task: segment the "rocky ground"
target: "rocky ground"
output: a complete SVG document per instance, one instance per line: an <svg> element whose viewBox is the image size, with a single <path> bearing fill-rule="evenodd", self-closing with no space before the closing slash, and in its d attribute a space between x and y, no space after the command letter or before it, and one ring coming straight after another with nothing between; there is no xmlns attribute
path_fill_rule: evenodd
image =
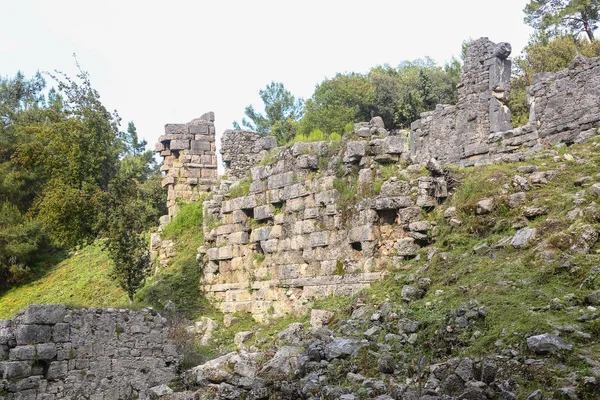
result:
<svg viewBox="0 0 600 400"><path fill-rule="evenodd" d="M297 399L600 399L600 341L600 258L598 240L600 221L600 176L597 166L600 161L598 139L585 144L550 149L526 162L450 171L459 183L448 202L429 211L423 220L431 225L430 245L420 250L416 257L391 267L385 279L357 295L345 298L330 298L315 304L312 312L276 332L267 326L246 323L243 315L227 315L222 323L216 316L199 322L194 329L203 347L214 351L211 359L184 372L178 385L172 389L164 387L155 395L167 399L266 399L270 398Z"/></svg>

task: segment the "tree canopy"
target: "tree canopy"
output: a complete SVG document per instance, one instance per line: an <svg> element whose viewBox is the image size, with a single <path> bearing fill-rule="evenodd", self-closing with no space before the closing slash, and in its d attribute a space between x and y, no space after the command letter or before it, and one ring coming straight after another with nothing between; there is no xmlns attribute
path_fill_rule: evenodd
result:
<svg viewBox="0 0 600 400"><path fill-rule="evenodd" d="M246 117L242 118L241 125L235 120L233 124L235 129L245 128L263 134L272 134L277 137L280 142L285 142L295 135L296 123L303 115L303 99L296 99L295 96L284 87L283 83L276 82L272 82L258 92L264 104L265 115L255 111L252 105L247 106L245 110Z"/></svg>
<svg viewBox="0 0 600 400"><path fill-rule="evenodd" d="M133 121L129 124L127 132L119 132L120 118L116 112L109 112L100 100L99 94L92 86L88 74L80 69L75 79L58 72L46 75L57 85L46 92L46 81L40 72L28 80L20 71L12 78L0 77L0 211L0 285L3 289L29 279L46 252L59 248L71 248L108 236L115 213L114 204L126 204L137 207L135 213L125 214L130 224L134 222L137 236L141 225L145 229L157 224L159 216L165 213L166 195L160 185L160 175L156 173L152 152L145 150L146 142L139 139ZM114 187L127 182L127 191L123 190L119 203L114 201ZM120 271L116 262L115 271ZM125 200L125 194L132 196Z"/></svg>
<svg viewBox="0 0 600 400"><path fill-rule="evenodd" d="M585 33L590 41L595 41L594 31L600 18L600 0L531 0L526 6L524 10L525 14L525 23L538 30L544 31L554 37L566 34L570 34L577 35L581 33Z"/></svg>

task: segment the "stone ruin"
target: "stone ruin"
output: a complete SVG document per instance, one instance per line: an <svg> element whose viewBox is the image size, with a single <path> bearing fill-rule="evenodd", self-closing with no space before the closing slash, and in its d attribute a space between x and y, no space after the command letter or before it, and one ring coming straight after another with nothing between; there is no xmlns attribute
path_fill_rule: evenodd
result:
<svg viewBox="0 0 600 400"><path fill-rule="evenodd" d="M414 257L421 246L427 246L434 226L424 220L420 210L433 208L448 196L449 184L437 162L462 166L521 160L550 143L564 142L568 144L585 140L597 132L600 121L600 58L577 57L571 67L560 72L537 74L527 92L531 111L529 121L524 127L512 128L510 112L507 107L510 90L511 63L508 57L511 50L509 43L496 44L482 37L469 45L463 74L458 86L459 98L457 105L438 105L434 111L424 113L413 123L409 137L387 133L380 118L355 125L356 140L344 139L340 148L329 142L297 143L292 146L275 148L275 139L251 132L227 131L223 134L221 151L226 167L225 176L217 188L215 174L213 114L199 120L208 126L208 136L191 135L193 122L167 129L170 135L161 138L161 154L170 157L165 182L169 187L170 216L176 211L175 199L193 200L203 191L212 192L212 197L204 203L204 229L206 245L199 249L199 257L204 260L201 285L209 298L225 313L246 311L261 319L290 312L304 312L312 300L329 295L349 295L382 278L388 265L399 265L406 257ZM409 167L381 183L380 193L367 193L377 179L381 166L428 163L430 173L408 176ZM349 209L343 204L336 176L340 169L358 175L355 207ZM210 164L194 165L192 150L192 140L211 139ZM165 266L173 252L173 243L164 241L155 233L152 240L153 255ZM250 184L246 194L232 196L232 188ZM206 168L207 181L195 180ZM178 135L187 135L183 143L177 142Z"/></svg>
<svg viewBox="0 0 600 400"><path fill-rule="evenodd" d="M154 149L164 158L164 163L160 170L166 173L161 185L168 189L168 217L172 218L178 210L177 200L188 202L198 201L201 193L210 192L217 180L217 164L215 140L214 113L210 112L185 124L165 124L165 135L159 137L159 141Z"/></svg>
<svg viewBox="0 0 600 400"><path fill-rule="evenodd" d="M168 329L165 319L152 310L145 309L140 312L123 309L70 309L63 305L32 305L9 320L0 320L0 399L12 400L25 399L95 399L114 400L141 397L154 387L167 384L176 378L180 357L176 347L168 337Z"/></svg>
<svg viewBox="0 0 600 400"><path fill-rule="evenodd" d="M510 90L511 63L507 58L510 53L510 44L502 43L497 45L485 38L480 38L469 45L463 73L459 86L459 99L457 105L438 105L434 111L422 113L421 118L411 125L411 159L419 164L433 157L443 163L467 166L494 162L519 161L539 150L546 144L563 142L568 144L585 140L595 134L600 120L600 58L577 57L570 68L554 73L541 73L534 76L532 84L527 91L530 113L529 122L524 126L512 129L510 112L506 106Z"/></svg>

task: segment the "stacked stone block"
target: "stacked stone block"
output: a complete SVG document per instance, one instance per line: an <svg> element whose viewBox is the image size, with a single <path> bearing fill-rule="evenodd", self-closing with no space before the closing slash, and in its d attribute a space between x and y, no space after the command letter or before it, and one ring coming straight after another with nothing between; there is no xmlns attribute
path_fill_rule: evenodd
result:
<svg viewBox="0 0 600 400"><path fill-rule="evenodd" d="M165 319L150 309L138 313L129 310L101 309L71 310L62 305L31 305L12 320L0 321L0 395L0 399L12 400L21 399L73 399L96 398L110 400L135 398L151 387L169 383L175 378L180 357L177 353L175 345L168 339Z"/></svg>
<svg viewBox="0 0 600 400"><path fill-rule="evenodd" d="M456 105L438 105L436 110L421 114L421 118L411 125L411 156L417 162L424 162L432 156L444 163L461 164L465 165L474 163L489 151L487 140L490 133L504 131L511 128L511 115L507 105L509 97L511 62L507 58L511 51L509 43L495 44L486 38L481 38L469 44L463 72L458 88L459 98Z"/></svg>
<svg viewBox="0 0 600 400"><path fill-rule="evenodd" d="M209 112L197 119L193 120L186 124L165 124L165 135L160 136L155 150L164 158L164 165L160 168L165 174L162 184L168 189L168 203L169 217L173 217L178 210L177 201L191 202L199 200L201 194L212 190L217 180L217 161L215 151L215 138L214 113Z"/></svg>
<svg viewBox="0 0 600 400"><path fill-rule="evenodd" d="M353 294L382 277L385 267L414 255L427 238L428 226L423 232L423 225L411 230L410 223L421 219L421 205L428 208L447 196L445 179L427 176L410 181L395 177L383 183L380 194L366 197L347 210L340 202L338 192L334 186L334 164L339 161L343 168L358 170L361 177L360 186L372 187L372 180L380 160L398 161L408 152L407 139L398 135L346 142L339 150L331 151L332 142L299 143L275 150L272 156L278 162L265 166L255 166L239 175L251 177L250 189L247 195L229 199L227 189L217 193L212 201L205 203L205 213L213 215L212 219L220 221L220 225L206 232L207 247L199 249L205 259L202 282L203 289L222 311L228 313L243 311L252 313L258 320L291 312L303 313L311 300L331 295L344 296ZM236 133L226 132L222 141L230 140L227 136Z"/></svg>
<svg viewBox="0 0 600 400"><path fill-rule="evenodd" d="M523 160L547 144L560 142L569 144L586 140L597 133L597 128L600 123L600 59L577 56L570 68L554 73L541 73L534 76L532 84L528 89L528 100L530 107L530 117L527 125L513 129L510 123L510 113L506 106L508 99L511 63L506 58L510 52L510 45L503 43L496 45L483 38L470 43L463 73L459 86L459 100L456 106L438 105L436 110L421 114L421 118L411 125L411 158L418 163L433 157L444 163L455 164L464 166L497 162L510 162Z"/></svg>
<svg viewBox="0 0 600 400"><path fill-rule="evenodd" d="M227 177L231 179L243 179L251 167L261 162L270 150L274 149L277 145L277 141L275 137L261 135L255 132L247 131L236 131L226 130L222 136L220 153L226 169Z"/></svg>

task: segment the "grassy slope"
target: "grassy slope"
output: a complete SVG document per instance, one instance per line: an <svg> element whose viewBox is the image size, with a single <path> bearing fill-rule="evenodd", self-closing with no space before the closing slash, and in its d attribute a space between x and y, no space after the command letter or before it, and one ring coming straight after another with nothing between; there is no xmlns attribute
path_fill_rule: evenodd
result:
<svg viewBox="0 0 600 400"><path fill-rule="evenodd" d="M0 296L0 319L11 318L16 312L25 308L30 304L41 303L62 303L76 306L89 307L113 307L124 306L128 304L126 293L115 285L109 275L110 270L108 258L108 254L102 250L100 244L94 244L84 248L75 254L51 268L45 274L34 281L12 289Z"/></svg>
<svg viewBox="0 0 600 400"><path fill-rule="evenodd" d="M588 224L599 230L599 220L583 215L568 221L567 213L577 207L583 210L595 200L586 187L575 186L574 181L584 176L591 176L589 183L600 181L600 147L598 137L589 143L559 149L560 162L549 156L514 164L502 164L478 168L456 169L454 173L460 183L455 193L444 206L426 216L436 227L435 242L421 251L419 259L408 261L396 270L391 270L388 278L354 297L324 299L315 303L315 308L336 310L336 319L348 319L353 307L360 303L375 308L384 301L391 301L397 314L421 321L426 328L419 332L419 345L431 357L446 329L448 312L469 301L476 300L490 311L486 319L459 335L458 344L452 347L451 355L483 355L511 348L527 353L525 338L533 334L551 332L558 328L578 323L583 332L592 334L590 339L566 332L564 338L575 346L574 354L556 356L553 361L570 366L568 371L557 369L551 379L558 379L572 370L586 371L577 355L590 356L598 361L600 321L579 323L575 320L587 309L583 298L593 290L600 289L600 245L596 244L588 254L572 255L558 249L560 233ZM109 281L107 257L98 246L92 246L60 264L40 280L7 293L0 298L0 316L5 318L32 302L61 302L90 306L112 306L125 304L127 297ZM204 300L198 286L200 271L195 260L196 249L202 241L202 217L200 204L183 207L178 217L165 231L164 238L176 239L178 252L170 267L151 279L137 297L137 301L161 309L168 299L174 301L186 317L193 318L206 314L220 323L222 316ZM522 223L537 228L538 233L530 246L524 249L496 248L485 254L474 254L472 247L486 243L491 247L501 239L515 234L515 224L522 219L523 206L543 206L548 210L546 214ZM558 175L546 184L533 187L522 206L512 209L507 206L508 195L514 192L511 182L519 166L536 164L541 171L558 170ZM223 348L231 348L232 336L238 331L254 329L256 343L269 343L277 331L294 320L307 322L308 315L297 318L290 316L270 326L258 326L245 315L239 315L240 320L229 329L218 329L217 344L210 353L217 351L219 343ZM431 278L432 284L424 298L407 304L400 299L403 284L411 284L415 278ZM498 202L495 211L485 217L474 214L477 201L493 195ZM442 214L449 205L457 207L457 218L463 222L459 227L451 226ZM579 207L574 202L577 192L582 194ZM435 255L428 261L428 250L436 248ZM575 161L563 157L566 153L575 156ZM363 330L357 329L356 334L361 336Z"/></svg>

